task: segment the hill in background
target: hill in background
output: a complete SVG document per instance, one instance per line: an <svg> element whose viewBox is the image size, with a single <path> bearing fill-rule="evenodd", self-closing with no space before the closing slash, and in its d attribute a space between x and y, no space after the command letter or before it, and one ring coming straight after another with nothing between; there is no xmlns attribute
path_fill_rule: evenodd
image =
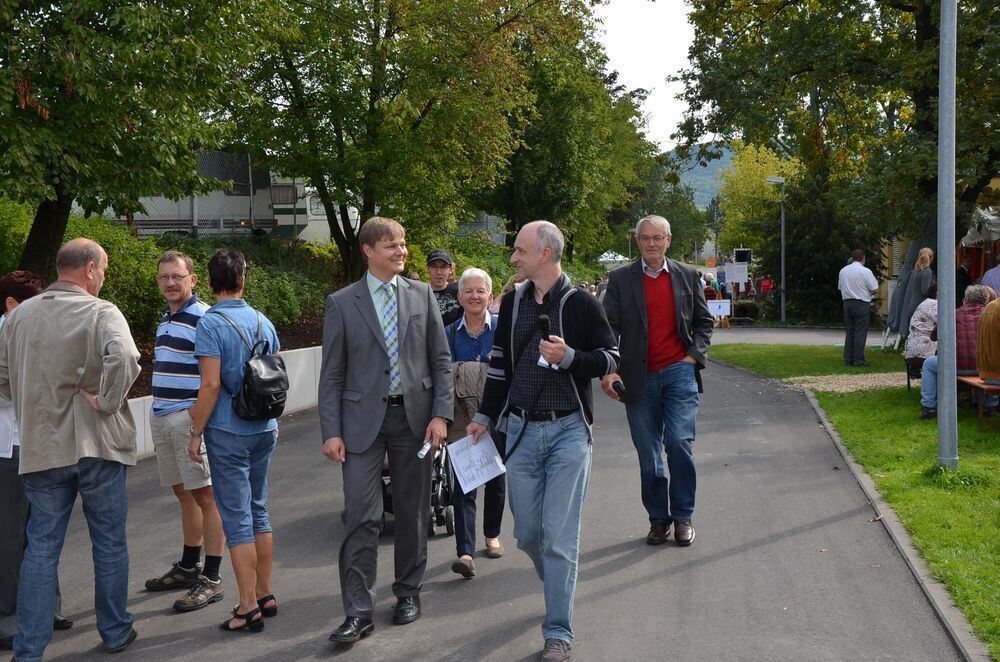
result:
<svg viewBox="0 0 1000 662"><path fill-rule="evenodd" d="M710 161L700 163L693 157L688 159L678 174L682 183L691 187L694 192L694 201L697 207L703 210L707 208L712 198L718 193L720 186L719 176L722 170L731 166L733 152L726 147L720 158Z"/></svg>

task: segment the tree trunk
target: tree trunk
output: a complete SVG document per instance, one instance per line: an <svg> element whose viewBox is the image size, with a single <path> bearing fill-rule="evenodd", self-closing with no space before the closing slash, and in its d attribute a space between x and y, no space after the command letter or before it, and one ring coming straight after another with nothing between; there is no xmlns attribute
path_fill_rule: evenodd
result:
<svg viewBox="0 0 1000 662"><path fill-rule="evenodd" d="M63 191L61 186L56 187L57 198L53 200L46 199L39 204L20 261L20 268L29 270L48 280L55 271L57 253L62 244L69 218L73 197Z"/></svg>

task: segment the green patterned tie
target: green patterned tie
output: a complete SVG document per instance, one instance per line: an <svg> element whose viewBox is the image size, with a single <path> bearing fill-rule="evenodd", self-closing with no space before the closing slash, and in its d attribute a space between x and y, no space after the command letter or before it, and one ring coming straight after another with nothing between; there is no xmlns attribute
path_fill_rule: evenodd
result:
<svg viewBox="0 0 1000 662"><path fill-rule="evenodd" d="M394 393L400 391L401 383L399 364L398 329L398 308L391 283L385 283L380 288L383 298L382 330L384 335L389 362L390 372L390 379L389 392Z"/></svg>

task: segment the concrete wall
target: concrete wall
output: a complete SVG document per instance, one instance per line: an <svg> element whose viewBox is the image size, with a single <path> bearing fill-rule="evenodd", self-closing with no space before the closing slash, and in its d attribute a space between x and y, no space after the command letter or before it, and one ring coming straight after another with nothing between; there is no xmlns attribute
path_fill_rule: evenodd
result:
<svg viewBox="0 0 1000 662"><path fill-rule="evenodd" d="M285 413L291 413L311 408L317 405L318 380L321 362L321 347L313 347L301 349L284 351L280 354L284 359L289 378L290 387L286 404ZM137 427L136 440L139 460L155 455L149 425L152 395L128 400Z"/></svg>

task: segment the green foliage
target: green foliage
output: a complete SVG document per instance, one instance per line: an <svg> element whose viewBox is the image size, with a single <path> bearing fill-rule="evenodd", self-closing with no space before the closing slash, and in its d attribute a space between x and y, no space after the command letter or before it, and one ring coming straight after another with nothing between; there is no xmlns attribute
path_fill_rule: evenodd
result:
<svg viewBox="0 0 1000 662"><path fill-rule="evenodd" d="M378 213L399 218L418 240L421 228L455 228L469 193L493 184L517 141L510 119L518 117L529 102L522 68L515 58L513 44L528 31L552 27L561 20L561 12L584 10L584 3L532 3L523 8L489 0L400 1L320 0L293 4L268 30L268 43L242 77L255 95L252 102L231 109L245 140L273 170L303 178L317 190L331 222L331 234L344 258L345 275L354 279L364 270L356 237L344 215L347 204L359 210L363 219Z"/></svg>
<svg viewBox="0 0 1000 662"><path fill-rule="evenodd" d="M841 394L817 393L817 397L855 460L862 464L909 531L918 550L935 576L943 582L993 656L1000 657L1000 603L995 599L1000 587L1000 465L1000 435L978 431L975 413L960 408L958 422L959 469L955 471L936 467L937 422L919 420L919 394L899 388Z"/></svg>
<svg viewBox="0 0 1000 662"><path fill-rule="evenodd" d="M181 251L192 257L198 279L196 291L208 304L215 301L208 284L207 264L212 254L220 247L227 246L243 252L248 262L248 277L245 295L247 301L266 315L277 325L293 324L303 315L322 315L326 296L339 287L339 257L334 246L280 240L240 238L193 238L167 234L152 238L135 238L123 224L99 218L72 216L66 234L66 240L82 236L92 239L102 245L109 255L109 266L101 297L113 302L122 310L138 342L151 341L164 304L156 283L157 261L165 250ZM17 267L16 257L23 247L32 219L26 206L13 204L0 197L0 273L7 273ZM51 281L55 273L46 275Z"/></svg>
<svg viewBox="0 0 1000 662"><path fill-rule="evenodd" d="M23 3L0 1L0 28L5 44L0 57L0 194L37 208L45 201L60 201L60 213L44 216L46 241L34 241L35 250L59 248L70 200L95 213L112 207L116 213L141 211L140 197L156 192L177 198L211 186L196 174L198 149L221 144L228 125L219 115L224 99L241 93L232 73L243 68L255 50L248 20L269 21L260 2L234 4L212 0L194 0L182 3L125 0L114 3L77 2ZM28 262L49 265L52 256L26 256Z"/></svg>
<svg viewBox="0 0 1000 662"><path fill-rule="evenodd" d="M706 135L724 141L738 136L750 143L767 145L785 155L799 154L814 175L824 168L832 184L827 204L852 224L872 226L886 238L901 235L922 236L923 245L937 245L935 220L939 26L940 1L884 2L861 1L732 3L719 0L694 0L689 18L696 29L690 53L691 67L678 76L688 108L680 133L687 142L687 150L705 154L718 147L697 144ZM1000 113L1000 78L998 33L1000 17L993 0L959 0L958 9L957 154L957 238L964 234L971 208L1000 167L1000 128L994 120ZM803 153L822 144L824 165Z"/></svg>
<svg viewBox="0 0 1000 662"><path fill-rule="evenodd" d="M647 172L656 165L653 157L655 149L642 133L644 123L639 107L646 93L641 90L627 92L617 84L617 73L605 74L606 59L593 37L593 28L587 15L568 19L569 29L555 37L546 33L542 39L526 39L518 52L528 75L528 87L535 100L530 114L517 124L522 142L511 157L502 183L480 199L485 208L508 219L508 244L523 224L542 218L558 224L567 238L569 256L576 250L602 253L607 247L607 218L612 211L628 204Z"/></svg>
<svg viewBox="0 0 1000 662"><path fill-rule="evenodd" d="M719 197L719 213L721 217L718 234L718 248L721 253L728 253L740 246L753 249L755 253L760 251L773 234L768 229L778 224L781 187L767 181L769 177L776 176L785 177L786 189L792 187L803 171L801 162L794 158L783 159L766 147L750 144L746 145L737 141L733 145L732 167L722 170Z"/></svg>

